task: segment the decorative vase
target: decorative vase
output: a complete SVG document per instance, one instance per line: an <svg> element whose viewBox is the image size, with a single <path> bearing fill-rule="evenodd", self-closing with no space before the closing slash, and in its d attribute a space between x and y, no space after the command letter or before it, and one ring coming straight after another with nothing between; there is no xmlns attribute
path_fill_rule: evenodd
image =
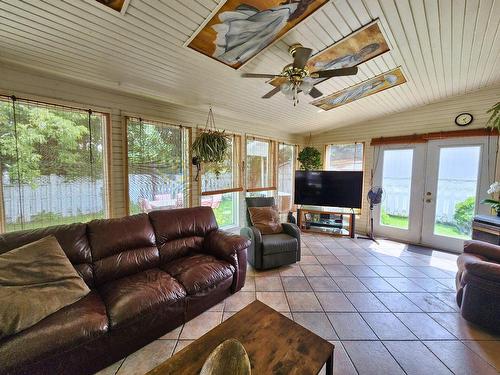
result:
<svg viewBox="0 0 500 375"><path fill-rule="evenodd" d="M235 375L251 375L251 367L248 355L242 344L237 339L228 339L216 347L209 356L203 366L200 372L200 375L224 375L228 374Z"/></svg>

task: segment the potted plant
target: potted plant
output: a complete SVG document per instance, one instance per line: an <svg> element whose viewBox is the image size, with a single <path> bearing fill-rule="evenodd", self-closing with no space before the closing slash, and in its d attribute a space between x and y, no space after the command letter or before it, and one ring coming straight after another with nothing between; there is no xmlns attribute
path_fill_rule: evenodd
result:
<svg viewBox="0 0 500 375"><path fill-rule="evenodd" d="M301 163L301 169L306 170L314 170L321 169L322 165L321 160L321 154L319 150L311 146L307 146L299 152L297 160Z"/></svg>
<svg viewBox="0 0 500 375"><path fill-rule="evenodd" d="M486 124L486 127L493 129L495 129L500 130L500 102L498 102L490 108L487 112L492 114Z"/></svg>
<svg viewBox="0 0 500 375"><path fill-rule="evenodd" d="M500 191L500 183L495 181L492 185L491 183L489 190L486 192L491 195L493 199L484 199L481 203L490 205L496 212L498 217L499 215L500 217L500 200L498 200L498 196ZM496 197L497 199L494 198Z"/></svg>
<svg viewBox="0 0 500 375"><path fill-rule="evenodd" d="M213 115L212 108L210 107L206 125L205 127L196 138L191 147L193 155L193 163L197 168L197 173L195 181L198 181L199 174L201 167L201 163L212 163L212 169L218 178L222 170L217 166L225 160L229 146L229 140L224 130L220 131L216 129Z"/></svg>

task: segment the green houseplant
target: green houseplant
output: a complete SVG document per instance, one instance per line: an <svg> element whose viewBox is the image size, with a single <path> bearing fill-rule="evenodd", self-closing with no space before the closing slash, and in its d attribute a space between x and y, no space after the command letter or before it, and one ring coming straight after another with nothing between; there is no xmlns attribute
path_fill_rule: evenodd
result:
<svg viewBox="0 0 500 375"><path fill-rule="evenodd" d="M489 128L500 130L500 102L498 102L490 108L487 112L492 114L486 124L486 126Z"/></svg>
<svg viewBox="0 0 500 375"><path fill-rule="evenodd" d="M500 183L495 181L490 187L487 193L491 195L493 199L485 199L480 203L490 205L492 209L496 211L498 217L499 215L500 217L500 200L494 198L499 196L498 195L499 191L500 193Z"/></svg>
<svg viewBox="0 0 500 375"><path fill-rule="evenodd" d="M321 154L319 150L311 146L307 146L299 152L297 161L298 160L301 165L301 169L306 170L312 170L321 169L322 165L321 160Z"/></svg>
<svg viewBox="0 0 500 375"><path fill-rule="evenodd" d="M195 180L198 181L199 174L201 167L201 163L210 163L215 174L219 176L221 169L217 167L225 160L229 146L229 140L224 130L220 131L216 129L212 108L210 106L206 126L200 133L192 144L191 148L193 155L193 163L197 168L197 174Z"/></svg>

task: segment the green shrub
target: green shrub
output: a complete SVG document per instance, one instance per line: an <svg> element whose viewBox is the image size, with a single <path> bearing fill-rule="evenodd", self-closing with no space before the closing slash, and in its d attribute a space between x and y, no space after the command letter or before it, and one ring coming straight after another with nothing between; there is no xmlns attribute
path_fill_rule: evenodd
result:
<svg viewBox="0 0 500 375"><path fill-rule="evenodd" d="M454 219L457 227L462 233L467 234L471 233L472 227L472 222L474 214L475 201L475 197L469 197L463 201L456 204L455 207Z"/></svg>

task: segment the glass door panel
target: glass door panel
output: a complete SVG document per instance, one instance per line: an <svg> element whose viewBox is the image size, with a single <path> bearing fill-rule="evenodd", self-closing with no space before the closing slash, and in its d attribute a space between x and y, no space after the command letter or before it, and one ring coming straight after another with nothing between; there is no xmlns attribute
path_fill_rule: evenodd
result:
<svg viewBox="0 0 500 375"><path fill-rule="evenodd" d="M399 150L384 150L383 163L382 187L384 191L384 197L381 206L380 224L387 226L408 230L409 226L409 217L411 194L412 166L413 164L413 149L403 149Z"/></svg>
<svg viewBox="0 0 500 375"><path fill-rule="evenodd" d="M470 239L472 231L472 221L475 211L479 172L479 165L481 150L481 146L466 146L464 147L451 147L441 148L439 154L439 160L434 227L433 233L437 235L465 239Z"/></svg>

